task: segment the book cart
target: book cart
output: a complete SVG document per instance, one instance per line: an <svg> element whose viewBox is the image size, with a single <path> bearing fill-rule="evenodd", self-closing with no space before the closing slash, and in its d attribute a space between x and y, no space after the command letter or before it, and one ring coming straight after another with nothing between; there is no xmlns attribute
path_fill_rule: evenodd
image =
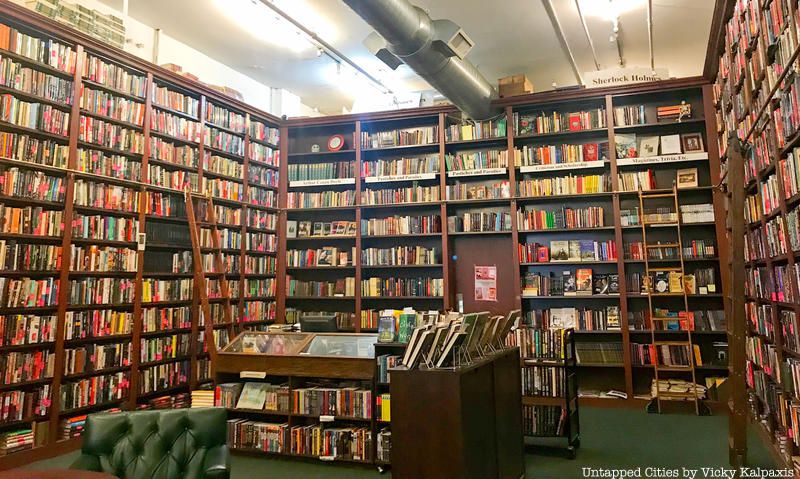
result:
<svg viewBox="0 0 800 479"><path fill-rule="evenodd" d="M519 348L521 360L522 380L523 433L526 446L549 447L564 446L570 458L575 459L580 442L580 432L578 394L578 371L576 361L574 329L556 330L544 330L525 327L513 332L511 338ZM557 346L553 349L549 346L551 342Z"/></svg>

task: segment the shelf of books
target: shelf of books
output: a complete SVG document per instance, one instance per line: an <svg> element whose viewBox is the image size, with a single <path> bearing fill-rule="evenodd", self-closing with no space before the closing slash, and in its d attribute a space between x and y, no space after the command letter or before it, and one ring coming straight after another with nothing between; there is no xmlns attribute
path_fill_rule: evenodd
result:
<svg viewBox="0 0 800 479"><path fill-rule="evenodd" d="M327 120L316 124L312 119L289 121L289 168L320 171L319 183L290 186L287 235L289 264L290 282L308 270L315 279L323 268L331 278L294 299L299 310L341 312L341 330L375 330L381 310L411 306L417 311L455 307L457 261L476 248L507 248L518 267L514 277L521 287L514 304L523 309L526 323L537 327L575 328L578 367L593 371L582 378L580 396L584 402L638 404L649 398L653 374L647 346L650 331L644 273L644 254L667 265L683 255L690 272L681 284L690 289L690 311L684 312L676 290L674 308L663 313L692 317L701 345L701 385L712 399L727 374L726 343L719 250L712 173L719 168L717 152L708 149L706 102L709 93L700 84L614 94L583 93L561 101L511 105L498 118L476 123L454 117L450 111ZM684 248L647 249L642 245L640 216L662 211L639 212L637 190L671 190L673 183L678 183ZM355 291L349 294L340 278L354 278ZM658 242L663 232L654 227L649 241Z"/></svg>
<svg viewBox="0 0 800 479"><path fill-rule="evenodd" d="M720 149L724 159L730 160L728 137L729 132L744 142L744 245L746 349L745 378L748 391L748 408L751 420L756 423L780 463L800 474L800 439L797 432L800 427L796 413L800 399L796 372L799 364L797 316L800 311L798 260L800 256L800 237L798 233L798 149L797 90L799 86L797 77L798 37L800 30L797 1L792 0L774 0L770 2L738 1L724 24L724 50L719 52L719 67L713 89Z"/></svg>
<svg viewBox="0 0 800 479"><path fill-rule="evenodd" d="M0 398L5 406L0 417L0 470L77 447L87 413L146 407L188 407L190 390L212 380L194 289L184 190L188 187L200 197L210 193L218 203L217 217L226 219L219 230L229 256L227 275L206 285L213 292L221 280L228 280L236 292L236 324L219 326L218 345L225 344L230 333L245 327L261 328L275 319L278 207L277 200L280 163L278 119L172 73L101 44L7 2L0 2L0 167L2 177L0 246L2 306L0 317L0 363L5 374Z"/></svg>

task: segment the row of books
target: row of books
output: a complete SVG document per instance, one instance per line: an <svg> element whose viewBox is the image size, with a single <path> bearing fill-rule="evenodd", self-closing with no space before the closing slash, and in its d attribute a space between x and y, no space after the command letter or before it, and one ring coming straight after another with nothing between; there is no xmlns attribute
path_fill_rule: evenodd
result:
<svg viewBox="0 0 800 479"><path fill-rule="evenodd" d="M526 366L521 369L522 373L522 395L527 396L550 397L563 397L565 393L565 369L560 367L534 366Z"/></svg>
<svg viewBox="0 0 800 479"><path fill-rule="evenodd" d="M245 383L224 383L217 386L214 393L215 399L214 405L231 409L263 410L289 413L290 390L288 384L275 384L260 382L247 382Z"/></svg>
<svg viewBox="0 0 800 479"><path fill-rule="evenodd" d="M605 223L604 219L605 211L603 207L572 208L568 207L564 207L554 210L542 210L534 209L530 210L520 209L517 213L517 225L520 230L538 230L584 228L589 228L604 227Z"/></svg>
<svg viewBox="0 0 800 479"><path fill-rule="evenodd" d="M606 113L603 107L594 109L574 112L566 112L554 111L548 112L542 111L529 113L513 112L513 118L516 135L522 135L543 134L606 128Z"/></svg>
<svg viewBox="0 0 800 479"><path fill-rule="evenodd" d="M146 95L146 77L133 73L119 65L113 63L109 63L100 58L90 54L84 60L84 64L83 77L88 80L105 86L123 93L144 99Z"/></svg>
<svg viewBox="0 0 800 479"><path fill-rule="evenodd" d="M415 127L390 131L374 132L362 132L360 140L362 148L367 149L429 144L439 143L439 135L438 126L429 126L427 127Z"/></svg>
<svg viewBox="0 0 800 479"><path fill-rule="evenodd" d="M524 327L516 329L506 337L506 345L510 347L519 347L520 351L520 356L524 359L562 360L569 356L565 349L566 345L565 340L566 330L560 329L537 329Z"/></svg>
<svg viewBox="0 0 800 479"><path fill-rule="evenodd" d="M200 101L198 99L173 90L165 86L161 86L154 82L152 85L151 96L154 107L163 107L178 111L193 117L198 118Z"/></svg>
<svg viewBox="0 0 800 479"><path fill-rule="evenodd" d="M456 153L449 153L445 155L445 162L447 171L464 171L493 168L508 168L508 154L507 150L488 150L486 151L460 151Z"/></svg>
<svg viewBox="0 0 800 479"><path fill-rule="evenodd" d="M603 295L619 295L619 289L618 274L595 273L589 268L580 268L574 271L563 271L559 273L548 272L542 273L526 272L521 279L523 296L580 296Z"/></svg>
<svg viewBox="0 0 800 479"><path fill-rule="evenodd" d="M72 382L67 382L61 385L60 395L61 410L66 411L124 399L128 397L130 386L130 372L119 372L118 373L96 376Z"/></svg>
<svg viewBox="0 0 800 479"><path fill-rule="evenodd" d="M361 264L365 266L391 266L414 265L436 265L441 263L441 258L440 251L436 248L427 248L423 246L395 246L390 248L367 248L362 250L361 255Z"/></svg>
<svg viewBox="0 0 800 479"><path fill-rule="evenodd" d="M167 331L175 329L191 328L192 316L191 308L187 306L180 307L152 308L142 308L142 332L152 332Z"/></svg>
<svg viewBox="0 0 800 479"><path fill-rule="evenodd" d="M795 312L790 310L780 310L779 315L779 319L781 327L781 333L783 341L783 346L790 351L796 352L800 352L800 329L798 329L797 316ZM761 307L768 307L767 312L771 309L771 305L761 305ZM749 305L754 306L752 303L745 303ZM759 330L763 330L764 328L760 326ZM771 332L770 328L767 332Z"/></svg>
<svg viewBox="0 0 800 479"><path fill-rule="evenodd" d="M361 176L364 178L394 176L434 173L439 173L440 165L438 155L428 155L430 156L414 157L408 158L404 157L388 159L379 159L372 161L363 161L361 165ZM338 177L350 177L353 175L341 175Z"/></svg>
<svg viewBox="0 0 800 479"><path fill-rule="evenodd" d="M577 331L614 330L620 330L620 315L619 306L611 305L602 309L576 308L572 307L541 309L537 309L525 311L523 323L528 326L538 329L573 329Z"/></svg>
<svg viewBox="0 0 800 479"><path fill-rule="evenodd" d="M132 353L131 342L125 343L86 344L75 348L69 348L65 349L64 358L64 375L79 374L111 368L130 366L132 359Z"/></svg>
<svg viewBox="0 0 800 479"><path fill-rule="evenodd" d="M27 128L67 137L69 132L70 113L63 111L52 106L22 101L10 94L2 94L0 98L0 121Z"/></svg>
<svg viewBox="0 0 800 479"><path fill-rule="evenodd" d="M567 421L566 410L558 406L523 405L522 424L523 435L528 436L563 436Z"/></svg>
<svg viewBox="0 0 800 479"><path fill-rule="evenodd" d="M616 242L610 240L599 242L591 240L551 240L549 246L538 243L519 243L518 248L518 256L520 263L577 262L614 261L617 259Z"/></svg>
<svg viewBox="0 0 800 479"><path fill-rule="evenodd" d="M318 208L352 206L355 204L355 192L351 190L343 191L304 192L287 192L287 208L292 209Z"/></svg>
<svg viewBox="0 0 800 479"><path fill-rule="evenodd" d="M141 181L142 177L142 163L124 155L107 154L98 150L79 148L76 163L76 169L84 172L126 180L137 181ZM153 181L153 177L158 175L160 168L156 165L150 165L150 181L159 184Z"/></svg>
<svg viewBox="0 0 800 479"><path fill-rule="evenodd" d="M319 180L349 178L354 178L355 172L355 166L353 161L338 161L337 162L317 163L306 163L292 164L288 165L288 177L289 181L300 181Z"/></svg>
<svg viewBox="0 0 800 479"><path fill-rule="evenodd" d="M356 386L332 387L317 386L311 387L292 389L291 394L292 413L316 416L338 416L355 417L368 419L372 418L372 391L368 389L363 389Z"/></svg>
<svg viewBox="0 0 800 479"><path fill-rule="evenodd" d="M447 223L449 232L470 232L511 231L511 213L507 212L494 212L480 211L482 212L464 213L459 216L448 216Z"/></svg>
<svg viewBox="0 0 800 479"><path fill-rule="evenodd" d="M645 105L628 105L626 106L615 107L613 111L615 126L620 126L641 125L647 123L645 112Z"/></svg>
<svg viewBox="0 0 800 479"><path fill-rule="evenodd" d="M501 181L490 184L470 184L458 183L454 185L450 185L446 186L446 199L459 201L468 200L495 199L510 198L511 194L509 181Z"/></svg>
<svg viewBox="0 0 800 479"><path fill-rule="evenodd" d="M7 423L17 422L36 417L44 417L48 414L50 406L50 393L51 386L47 384L40 387L24 391L19 390L13 391L8 391L0 393L0 425Z"/></svg>
<svg viewBox="0 0 800 479"><path fill-rule="evenodd" d="M517 187L517 194L521 197L534 197L589 194L611 192L611 186L610 177L606 174L602 175L587 175L577 176L571 175L563 177L545 178L537 178L525 179L518 182Z"/></svg>
<svg viewBox="0 0 800 479"><path fill-rule="evenodd" d="M644 260L646 253L649 260L660 260L679 259L678 248L671 248L667 247L646 249L643 242L640 241L626 242L624 255L625 259L636 260ZM692 259L715 258L717 254L716 247L716 243L714 239L694 239L690 241L684 241L682 255L684 259Z"/></svg>
<svg viewBox="0 0 800 479"><path fill-rule="evenodd" d="M294 238L323 237L332 237L355 236L356 232L356 221L349 221L315 222L309 221L287 220L287 238ZM369 220L361 220L363 222Z"/></svg>
<svg viewBox="0 0 800 479"><path fill-rule="evenodd" d="M204 145L238 157L243 157L245 147L243 138L212 127L203 129L204 135ZM253 151L259 151L255 147Z"/></svg>
<svg viewBox="0 0 800 479"><path fill-rule="evenodd" d="M632 342L631 349L632 364L641 365L656 365L670 367L687 367L691 366L693 361L695 366L702 366L702 361L699 345L694 344L690 353L688 345L636 344ZM694 359L690 356L694 353Z"/></svg>
<svg viewBox="0 0 800 479"><path fill-rule="evenodd" d="M190 145L176 145L169 141L156 136L150 136L150 152L151 158L173 164L188 167L197 168L199 161L199 149Z"/></svg>
<svg viewBox="0 0 800 479"><path fill-rule="evenodd" d="M305 296L309 297L314 296L332 297L336 296L343 297L351 297L355 295L355 277L340 278L335 281L306 281L298 280L288 277L286 288L286 293L288 297L297 296Z"/></svg>
<svg viewBox="0 0 800 479"><path fill-rule="evenodd" d="M48 350L39 350L41 351L23 352L8 352L0 355L0 377L5 385L21 383L45 379L53 377L55 368L55 353Z"/></svg>
<svg viewBox="0 0 800 479"><path fill-rule="evenodd" d="M362 219L361 224L361 236L403 235L412 234L419 234L442 233L441 215L413 216L395 216L383 218L378 218Z"/></svg>
<svg viewBox="0 0 800 479"><path fill-rule="evenodd" d="M795 148L792 152L788 153L787 157L778 161L779 170L783 183L783 197L788 199L800 193L800 165L798 165L800 152L800 148Z"/></svg>
<svg viewBox="0 0 800 479"><path fill-rule="evenodd" d="M682 274L678 271L657 271L651 274L649 278L643 273L634 272L626 274L627 291L634 294L638 293L644 295L650 292L654 294L680 294L684 293L692 295L697 294L704 295L717 293L716 282L716 276L714 268L698 268L691 274Z"/></svg>
<svg viewBox="0 0 800 479"><path fill-rule="evenodd" d="M404 188L386 189L365 189L361 195L361 204L372 205L429 202L435 202L440 200L440 189L438 185L435 186L416 186Z"/></svg>
<svg viewBox="0 0 800 479"><path fill-rule="evenodd" d="M249 131L251 140L269 143L273 145L279 145L280 133L278 128L268 126L263 123L251 118L249 125Z"/></svg>
<svg viewBox="0 0 800 479"><path fill-rule="evenodd" d="M67 168L69 152L68 145L61 144L53 140L45 140L32 137L28 135L8 132L0 132L0 156L14 160L63 168Z"/></svg>
<svg viewBox="0 0 800 479"><path fill-rule="evenodd" d="M128 128L96 118L81 115L79 125L79 140L83 142L101 146L123 153L140 155L144 153L145 138L142 132Z"/></svg>
<svg viewBox="0 0 800 479"><path fill-rule="evenodd" d="M13 346L55 342L55 337L57 316L53 315L48 315L42 316L18 314L16 315L6 315L0 316L0 347Z"/></svg>
<svg viewBox="0 0 800 479"><path fill-rule="evenodd" d="M355 264L354 259L356 254L355 247L349 249L341 249L331 246L313 249L297 250L291 249L286 251L287 267L301 268L315 266L328 267L343 266L351 266Z"/></svg>
<svg viewBox="0 0 800 479"><path fill-rule="evenodd" d="M193 284L193 279L186 279L164 280L149 278L142 279L141 292L141 297L143 302L178 301L187 300L191 299Z"/></svg>
<svg viewBox="0 0 800 479"><path fill-rule="evenodd" d="M63 228L63 211L59 210L49 210L37 206L15 207L0 203L0 232L4 233L19 234L26 234L42 236L57 236L61 235Z"/></svg>
<svg viewBox="0 0 800 479"><path fill-rule="evenodd" d="M191 338L189 334L173 334L173 335L141 339L139 351L140 351L140 362L142 364L176 358L183 357L189 354Z"/></svg>
<svg viewBox="0 0 800 479"><path fill-rule="evenodd" d="M163 389L167 389L185 385L188 381L190 376L190 361L183 361L179 362L171 362L150 367L141 368L139 374L139 394L149 394Z"/></svg>
<svg viewBox="0 0 800 479"><path fill-rule="evenodd" d="M507 131L506 119L502 117L494 120L474 121L474 122L449 125L445 129L445 138L447 142L456 141L467 141L479 139L486 139L504 137Z"/></svg>
<svg viewBox="0 0 800 479"><path fill-rule="evenodd" d="M2 183L0 186L0 194L10 197L25 198L33 200L56 202L63 202L65 197L66 179L63 177L58 177L47 175L41 172L2 165L0 165L0 180Z"/></svg>
<svg viewBox="0 0 800 479"><path fill-rule="evenodd" d="M211 154L209 151L205 156L203 164L204 172L209 172L236 178L243 178L244 168L243 164L238 161L217 155Z"/></svg>
<svg viewBox="0 0 800 479"><path fill-rule="evenodd" d="M65 338L67 341L90 338L96 338L110 336L126 335L132 333L133 317L133 313L129 311L103 310L91 310L87 311L67 311L65 319Z"/></svg>
<svg viewBox="0 0 800 479"><path fill-rule="evenodd" d="M69 304L74 305L107 304L132 304L134 300L135 281L131 279L107 278L94 278L90 277L71 281L69 289ZM149 280L143 283L149 283Z"/></svg>
<svg viewBox="0 0 800 479"><path fill-rule="evenodd" d="M387 354L376 356L376 360L378 368L378 376L377 378L379 383L387 384L391 382L391 375L389 370L400 365L400 360L402 356Z"/></svg>
<svg viewBox="0 0 800 479"><path fill-rule="evenodd" d="M18 272L19 271L50 271L57 275L61 265L61 247L55 245L19 243L15 240L0 240L0 271Z"/></svg>
<svg viewBox="0 0 800 479"><path fill-rule="evenodd" d="M257 165L257 164L252 163L248 165L248 172L247 179L250 184L265 187L278 188L279 175L277 171L273 169Z"/></svg>
<svg viewBox="0 0 800 479"><path fill-rule="evenodd" d="M554 165L568 163L577 163L599 161L607 159L607 153L608 143L587 143L574 145L568 144L536 146L528 145L515 149L515 167L543 165Z"/></svg>
<svg viewBox="0 0 800 479"><path fill-rule="evenodd" d="M58 300L59 286L59 280L55 278L37 279L28 278L10 279L4 277L0 279L0 291L4 291L4 300L2 304L10 308L33 307L44 307L55 306Z"/></svg>
<svg viewBox="0 0 800 479"><path fill-rule="evenodd" d="M141 126L144 120L145 104L133 101L123 97L119 97L104 91L82 86L79 105L82 110L95 114L111 118L120 121ZM151 120L151 127L153 123Z"/></svg>
<svg viewBox="0 0 800 479"><path fill-rule="evenodd" d="M137 251L128 248L89 246L75 245L71 245L70 266L70 271L75 271L82 272L86 271L99 272L136 272L138 265L138 256ZM2 242L0 239L0 252L2 252Z"/></svg>
<svg viewBox="0 0 800 479"><path fill-rule="evenodd" d="M415 278L374 278L364 279L361 283L361 292L363 296L368 297L440 297L444 295L444 280L440 278L419 277Z"/></svg>
<svg viewBox="0 0 800 479"><path fill-rule="evenodd" d="M60 70L66 73L74 73L76 65L77 55L71 47L51 39L44 40L21 32L13 27L0 23L0 49L9 51Z"/></svg>
<svg viewBox="0 0 800 479"><path fill-rule="evenodd" d="M71 105L73 100L73 84L71 80L48 74L26 66L4 56L0 52L0 85L28 94L66 105Z"/></svg>
<svg viewBox="0 0 800 479"><path fill-rule="evenodd" d="M154 110L150 118L150 125L151 131L159 132L184 141L189 141L195 143L199 143L202 128L200 123L160 110Z"/></svg>
<svg viewBox="0 0 800 479"><path fill-rule="evenodd" d="M205 110L205 122L228 129L240 134L244 135L246 128L245 116L218 105L208 101Z"/></svg>

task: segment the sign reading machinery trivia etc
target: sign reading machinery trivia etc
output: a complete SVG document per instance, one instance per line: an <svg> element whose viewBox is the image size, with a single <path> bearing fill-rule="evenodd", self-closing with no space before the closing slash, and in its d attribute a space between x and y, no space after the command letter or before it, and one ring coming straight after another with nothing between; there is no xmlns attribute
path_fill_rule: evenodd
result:
<svg viewBox="0 0 800 479"><path fill-rule="evenodd" d="M592 88L616 86L622 85L663 80L670 78L666 68L657 68L653 70L649 68L641 67L633 67L631 68L624 68L608 69L597 71L585 72L583 76L586 88Z"/></svg>

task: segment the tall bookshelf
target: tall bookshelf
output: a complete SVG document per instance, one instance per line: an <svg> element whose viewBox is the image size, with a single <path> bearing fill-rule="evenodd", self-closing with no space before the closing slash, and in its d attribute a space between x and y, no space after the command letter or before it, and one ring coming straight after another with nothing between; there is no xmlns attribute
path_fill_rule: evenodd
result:
<svg viewBox="0 0 800 479"><path fill-rule="evenodd" d="M747 384L747 404L733 406L746 412L779 463L800 472L800 452L796 435L797 382L793 379L798 359L796 318L800 307L797 257L800 246L797 233L798 195L797 158L796 149L800 137L797 133L796 76L800 25L797 2L792 0L776 0L771 2L744 1L729 2L715 34L719 51L708 51L717 61L713 91L720 145L726 172L721 178L734 205L743 200L743 214L736 210L731 218L730 233L743 231L742 237L732 238L731 243L744 240L743 257L732 257L734 275L738 265L743 272L744 294L743 317L739 315L746 336L741 347L745 354L742 380ZM729 135L734 135L745 145L729 144ZM742 308L735 296L730 298L731 308Z"/></svg>
<svg viewBox="0 0 800 479"><path fill-rule="evenodd" d="M27 400L40 408L23 410L23 417L0 418L0 433L35 428L35 446L0 457L2 470L79 447L79 419L84 414L115 408L134 409L190 391L212 381L190 261L186 264L180 255L191 250L183 189L192 188L197 208L209 193L219 210L217 216L230 258L225 279L235 284L234 323L224 325L212 311L218 347L226 343L231 335L243 329L261 329L275 320L277 307L279 202L283 160L279 148L280 124L277 118L168 71L100 43L4 0L0 5L4 24L43 43L45 53L61 44L70 50L60 55L37 57L33 50L1 43L0 61L17 63L25 75L43 75L49 88L38 90L6 81L0 88L3 97L40 105L48 116L35 122L3 116L0 127L4 140L0 160L5 188L0 201L8 218L1 234L6 248L36 248L43 261L7 263L0 275L4 282L2 314L5 332L40 322L40 337L5 337L0 349L4 361L12 354L32 354L15 358L44 366L36 375L6 379L0 394L46 391ZM40 208L57 216L33 230L39 220L15 221L10 208ZM41 295L13 300L9 293L26 277L39 282ZM53 142L32 151L7 142L24 134L28 141ZM80 287L100 282L105 289L88 292ZM55 265L55 248L61 248L59 269ZM90 387L103 392L88 398ZM72 423L70 438L61 431Z"/></svg>
<svg viewBox="0 0 800 479"><path fill-rule="evenodd" d="M652 171L645 189L670 191L678 169L697 168L697 186L678 189L681 205L710 205L712 212L722 211L719 195L714 191L712 178L720 177L714 117L706 113L712 89L702 82L679 82L625 89L534 95L508 101L502 116L480 125L461 121L451 109L424 109L368 115L288 120L289 164L295 157L319 162L350 158L358 163L357 171L372 171L364 165L377 159L414 158L438 154L439 167L377 178L369 175L355 178L355 204L318 210L287 209L288 218L321 214L360 219L356 237L357 251L399 245L440 249L441 265L389 267L391 276L410 268L416 277L420 268L442 274L445 292L440 304L429 298L382 298L379 308L457 308L457 293L463 294L465 310L507 310L518 307L530 316L534 310L571 307L604 311L609 305L618 308L619 329L600 326L577 328L575 334L578 350L604 349L618 356L616 360L580 361L583 390L617 390L627 394L627 400L583 396L582 403L608 405L643 405L653 378L653 365L635 361L630 348L650 342L650 323L640 316L647 308L646 293L626 289L626 275L645 272L643 256L627 256L619 245L615 255L586 261L542 262L517 259L518 244L587 239L618 244L643 241L636 211L638 196L635 187L623 188L619 174ZM715 328L702 328L704 313L696 318L696 332L703 360L697 381L705 386L705 378L727 377L722 292L727 276L719 261L727 253L725 241L716 240L722 225L711 216L702 221L683 222L683 243L702 240L710 248L707 254L693 253L687 260L687 274L703 268L713 270L715 289L696 290L690 297L690 311L714 311ZM564 296L525 293L521 287L527 273L575 271L579 268L591 268L594 274L616 274L619 278L619 293ZM655 136L695 133L703 140L703 151L617 159L615 139L620 135ZM538 230L525 221L527 210L559 211L563 208L580 209L590 207L602 208L603 223ZM371 235L363 222L374 217L439 215L442 232ZM406 131L438 125L438 143L367 148L359 142L350 143L350 137L377 131ZM548 165L524 155L519 161L517 151L545 146L582 145L594 143L602 150L592 161ZM362 193L368 189L401 187L439 185L439 200L394 203L390 206L365 204ZM594 122L571 130L568 125L557 131L530 131L517 124L521 116L540 113L547 115L596 111ZM596 191L549 194L528 183L571 175L601 175ZM472 264L496 264L500 291L496 302L476 301L472 295ZM359 263L347 270L356 278L355 323L342 325L342 330L370 330L357 319L373 306L359 288L362 279L374 276L373 268ZM509 221L497 220L490 227L467 228L446 219L471 213L507 213ZM627 106L642 107L645 119L634 125L615 125L614 108ZM657 107L682 104L691 105L692 115L687 119L657 121ZM307 310L340 311L324 305L349 299L304 298ZM344 135L347 144L338 152L325 151L327 140L334 135ZM680 297L665 298L671 312L683 310ZM289 244L323 240L289 237ZM657 241L662 232L655 228L648 241ZM666 340L674 333L663 330L656 335ZM468 198L455 196L457 184ZM496 129L498 120L505 121L504 131ZM456 157L469 166L456 168ZM320 152L311 152L312 145L320 145ZM637 220L623 223L623 215ZM472 131L462 136L465 124Z"/></svg>

